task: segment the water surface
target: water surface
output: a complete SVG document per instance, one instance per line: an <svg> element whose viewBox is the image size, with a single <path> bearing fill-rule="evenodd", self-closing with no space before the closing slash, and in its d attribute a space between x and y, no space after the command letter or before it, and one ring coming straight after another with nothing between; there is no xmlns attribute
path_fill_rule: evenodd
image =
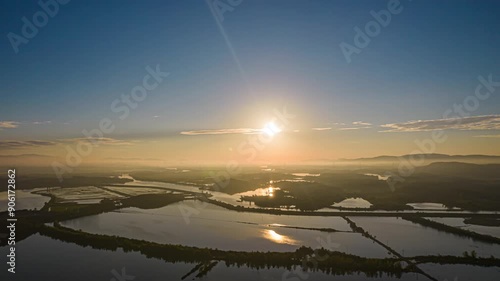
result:
<svg viewBox="0 0 500 281"><path fill-rule="evenodd" d="M480 234L484 234L500 238L500 227L496 226L486 226L470 224L465 224L464 222L464 218L425 218L427 219L445 224L447 225L456 227L472 231Z"/></svg>
<svg viewBox="0 0 500 281"><path fill-rule="evenodd" d="M17 210L23 210L36 209L38 210L42 208L46 202L50 201L50 197L37 194L31 192L39 190L32 189L34 190L16 190L15 195L16 195L15 208ZM0 212L6 211L8 208L8 193L8 191L0 192Z"/></svg>
<svg viewBox="0 0 500 281"><path fill-rule="evenodd" d="M200 206L190 205L185 202L181 202L161 208L150 210L144 210L136 208L128 208L113 212L66 221L62 225L92 233L115 235L167 244L179 244L200 247L206 247L227 250L256 251L293 251L303 245L315 248L324 247L330 249L368 257L388 257L387 250L357 233L353 233L346 221L339 217L324 217L284 216L238 212L225 209L210 204ZM327 228L339 230L333 233L314 230L290 228L288 227L315 228Z"/></svg>
<svg viewBox="0 0 500 281"><path fill-rule="evenodd" d="M336 203L332 205L333 207L352 208L363 209L367 209L371 207L372 205L370 202L362 198L348 198L340 202Z"/></svg>
<svg viewBox="0 0 500 281"><path fill-rule="evenodd" d="M15 281L36 280L64 281L115 280L162 280L181 281L197 264L181 262L172 263L153 258L147 258L138 252L123 252L120 248L116 251L107 251L78 246L79 245L63 242L39 235L33 235L17 244L17 263L15 276L5 270L0 270L0 280L11 280ZM290 280L306 280L301 278L293 279L299 276L304 277L308 280L368 281L373 280L386 280L390 281L399 280L408 281L419 280L415 274L404 274L401 279L384 274L380 274L380 278L370 278L362 273L350 275L334 276L319 272L304 272L300 269L292 270L288 274L286 268L272 268L256 269L245 266L237 267L227 267L223 262L219 262L205 277L195 278L197 272L187 276L186 280L228 280L251 281ZM0 247L0 253L3 256L7 255L7 247ZM122 272L134 279L123 279Z"/></svg>
<svg viewBox="0 0 500 281"><path fill-rule="evenodd" d="M469 238L460 237L452 234L440 231L404 220L400 218L390 217L350 217L357 225L363 228L383 243L389 246L404 256L433 255L447 255L462 256L465 251L476 251L478 256L489 257L491 256L500 257L500 245L496 244L490 244L479 242Z"/></svg>
<svg viewBox="0 0 500 281"><path fill-rule="evenodd" d="M452 281L464 281L468 280L481 281L496 281L500 280L500 267L483 267L468 265L450 265L428 264L423 264L418 266L427 273L441 281L447 280Z"/></svg>

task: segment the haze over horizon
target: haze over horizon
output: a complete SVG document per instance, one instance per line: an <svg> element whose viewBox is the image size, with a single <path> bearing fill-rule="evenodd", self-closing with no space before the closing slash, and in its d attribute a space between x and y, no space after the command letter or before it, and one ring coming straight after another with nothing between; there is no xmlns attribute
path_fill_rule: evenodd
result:
<svg viewBox="0 0 500 281"><path fill-rule="evenodd" d="M84 159L84 163L104 163L111 160L155 159L172 163L216 163L235 159L251 163L284 163L320 159L356 158L416 153L471 154L500 155L500 80L498 47L500 43L498 1L400 1L402 12L392 15L390 23L348 62L340 46L343 42L353 45L356 29L375 19L370 12L387 9L387 1L301 1L274 2L245 1L220 15L204 1L185 1L173 3L164 1L130 2L126 4L112 1L71 1L60 8L27 44L19 44L17 55L6 35L0 47L3 64L0 89L9 100L0 104L0 155L40 154L65 159L69 148L76 150L79 142L92 140L98 143ZM30 19L40 8L36 2L10 1L3 3L1 34L22 34L23 17ZM139 99L129 99L134 90L141 95Z"/></svg>

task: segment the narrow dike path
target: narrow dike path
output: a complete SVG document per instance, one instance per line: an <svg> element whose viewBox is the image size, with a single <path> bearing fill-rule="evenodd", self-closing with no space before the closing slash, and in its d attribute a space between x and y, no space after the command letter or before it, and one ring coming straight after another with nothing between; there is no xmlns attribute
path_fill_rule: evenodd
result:
<svg viewBox="0 0 500 281"><path fill-rule="evenodd" d="M397 257L406 262L412 267L416 270L415 271L425 276L431 280L435 281L439 281L439 280L428 274L418 267L416 263L405 257L387 245L383 243L361 227L359 226L353 221L347 217L343 216L342 215L343 220L344 218L350 226L354 232L360 233L364 236L370 239L384 248Z"/></svg>

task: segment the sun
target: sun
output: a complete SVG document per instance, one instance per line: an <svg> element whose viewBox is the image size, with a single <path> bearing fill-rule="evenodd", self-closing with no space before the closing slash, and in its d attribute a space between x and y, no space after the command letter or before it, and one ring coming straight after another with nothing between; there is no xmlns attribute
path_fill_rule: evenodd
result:
<svg viewBox="0 0 500 281"><path fill-rule="evenodd" d="M264 127L262 130L263 132L269 136L274 136L282 131L274 122L268 122Z"/></svg>

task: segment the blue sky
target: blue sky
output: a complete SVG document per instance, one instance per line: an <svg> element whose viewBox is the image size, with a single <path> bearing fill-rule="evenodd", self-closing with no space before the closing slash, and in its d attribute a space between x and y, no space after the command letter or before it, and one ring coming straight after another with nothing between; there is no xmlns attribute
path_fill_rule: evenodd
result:
<svg viewBox="0 0 500 281"><path fill-rule="evenodd" d="M360 54L354 55L351 63L347 63L339 47L340 42L353 43L355 26L362 27L373 19L369 12L387 8L388 1L256 1L244 0L230 12L225 12L222 24L244 72L240 71L205 1L73 1L61 6L59 11L27 44L20 45L16 55L6 35L10 32L21 34L23 16L30 18L42 8L34 1L2 1L0 30L3 37L0 47L2 65L0 89L4 100L0 105L0 121L19 121L17 128L4 128L0 133L2 139L39 139L77 137L84 128L93 127L102 117L113 116L110 107L111 102L142 82L146 66L158 65L170 74L126 120L117 124L116 137L139 137L177 135L180 131L260 126L274 108L287 104L299 115L298 128L331 127L338 123L350 124L357 121L373 124L372 133L377 135L379 125L418 120L440 119L445 110L474 92L479 75L491 75L500 81L500 31L500 1L417 1L401 0L402 12L393 16L391 20ZM498 90L471 115L499 115L500 100ZM33 122L51 121L36 127Z"/></svg>

